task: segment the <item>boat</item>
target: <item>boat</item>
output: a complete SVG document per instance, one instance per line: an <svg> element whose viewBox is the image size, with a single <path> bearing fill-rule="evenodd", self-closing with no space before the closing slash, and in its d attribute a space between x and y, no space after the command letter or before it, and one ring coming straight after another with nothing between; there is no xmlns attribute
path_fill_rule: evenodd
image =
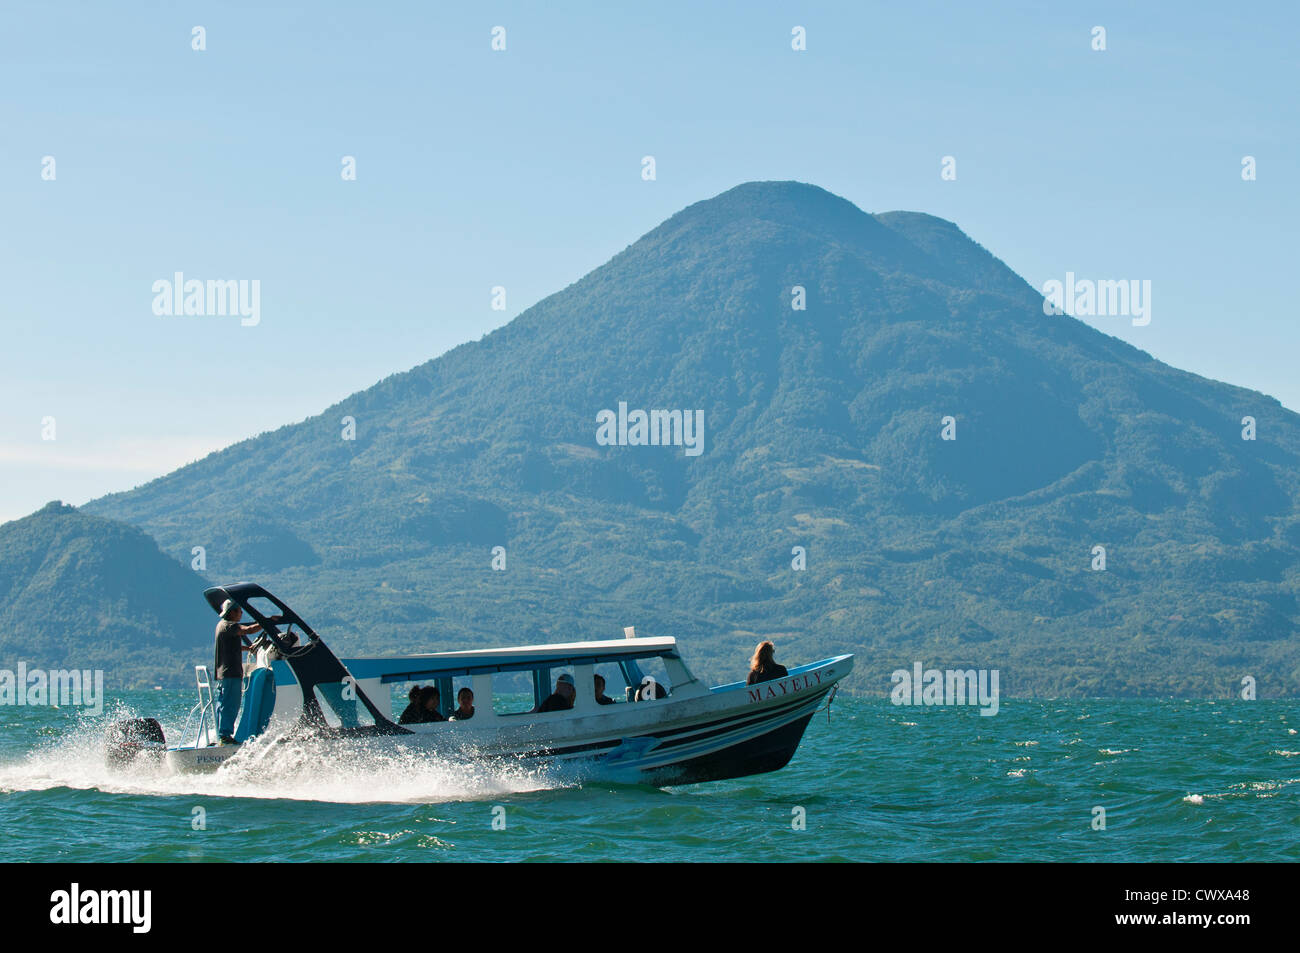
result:
<svg viewBox="0 0 1300 953"><path fill-rule="evenodd" d="M156 718L135 718L114 723L106 733L106 760L121 767L152 759L176 774L217 770L246 748L272 745L278 740L312 737L368 746L376 745L444 757L529 759L592 776L663 786L722 780L778 770L790 762L814 713L829 706L840 682L852 670L853 655L840 655L790 669L784 677L752 684L737 682L708 687L692 676L673 637L640 637L629 627L620 639L367 658L339 658L291 607L259 585L243 582L204 590L204 597L218 615L228 599L261 628L244 672L243 700L232 743L217 740L212 682L206 665L195 666L198 699L176 743L169 745ZM453 713L455 685L473 691L473 716L405 725L394 713L394 692L422 683L440 687L441 717ZM572 708L538 711L555 683L566 680L572 689ZM594 682L599 671L616 696L622 680L622 699L596 697ZM508 691L521 683L532 685L532 699Z"/></svg>

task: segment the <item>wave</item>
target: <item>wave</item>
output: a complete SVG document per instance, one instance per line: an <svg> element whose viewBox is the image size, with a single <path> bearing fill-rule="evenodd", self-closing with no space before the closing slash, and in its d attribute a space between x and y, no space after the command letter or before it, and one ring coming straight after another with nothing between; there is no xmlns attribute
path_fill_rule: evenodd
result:
<svg viewBox="0 0 1300 953"><path fill-rule="evenodd" d="M65 788L138 795L169 796L184 795L354 803L432 803L477 800L527 792L581 786L584 776L552 765L514 759L487 759L460 752L453 758L398 743L380 744L332 739L253 739L213 773L173 774L157 763L108 767L104 761L103 730L111 721L136 715L121 706L103 717L83 716L72 728L45 740L17 760L0 765L0 793Z"/></svg>

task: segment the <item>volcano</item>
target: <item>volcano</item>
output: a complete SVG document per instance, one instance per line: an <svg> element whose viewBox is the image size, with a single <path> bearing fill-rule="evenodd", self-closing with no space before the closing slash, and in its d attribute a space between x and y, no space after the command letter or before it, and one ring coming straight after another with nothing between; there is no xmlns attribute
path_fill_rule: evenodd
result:
<svg viewBox="0 0 1300 953"><path fill-rule="evenodd" d="M686 641L702 676L740 677L756 639L772 637L787 662L856 652L858 690L886 692L890 671L916 663L999 670L1004 694L1229 696L1249 674L1263 696L1300 691L1300 652L1293 637L1300 584L1300 418L1269 397L1175 369L1044 304L1043 296L952 223L916 212L867 213L823 189L794 182L752 182L682 210L597 269L494 332L349 397L316 417L249 439L138 488L88 503L85 512L142 528L176 561L205 546L209 578L258 580L291 602L341 651L382 653L618 636L622 626ZM673 438L674 415L700 424L698 453Z"/></svg>

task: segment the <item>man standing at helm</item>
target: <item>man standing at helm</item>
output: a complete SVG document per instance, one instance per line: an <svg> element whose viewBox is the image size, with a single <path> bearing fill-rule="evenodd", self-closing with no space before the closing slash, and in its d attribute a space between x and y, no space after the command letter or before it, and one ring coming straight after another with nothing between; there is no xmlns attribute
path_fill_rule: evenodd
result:
<svg viewBox="0 0 1300 953"><path fill-rule="evenodd" d="M244 643L243 637L262 631L259 624L239 625L243 610L229 599L223 603L215 634L214 676L217 686L215 705L219 744L233 744L236 720L241 703L243 670L242 652L254 651L253 646Z"/></svg>

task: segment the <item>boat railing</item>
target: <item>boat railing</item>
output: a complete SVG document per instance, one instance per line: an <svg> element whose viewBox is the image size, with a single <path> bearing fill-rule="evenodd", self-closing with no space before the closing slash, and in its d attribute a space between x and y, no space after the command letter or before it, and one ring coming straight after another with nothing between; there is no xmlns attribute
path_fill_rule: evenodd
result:
<svg viewBox="0 0 1300 953"><path fill-rule="evenodd" d="M789 669L785 678L792 678L799 677L823 668L832 664L854 659L852 654L846 654L826 658ZM737 681L714 686L709 689L710 693L715 694L733 691L744 691L753 687L745 681ZM780 678L773 681L780 681Z"/></svg>
<svg viewBox="0 0 1300 953"><path fill-rule="evenodd" d="M191 724L197 720L193 736L193 748L205 747L211 744L214 727L210 721L215 718L215 708L208 668L204 665L196 665L195 670L198 702L188 714L181 737L186 738L190 737Z"/></svg>

